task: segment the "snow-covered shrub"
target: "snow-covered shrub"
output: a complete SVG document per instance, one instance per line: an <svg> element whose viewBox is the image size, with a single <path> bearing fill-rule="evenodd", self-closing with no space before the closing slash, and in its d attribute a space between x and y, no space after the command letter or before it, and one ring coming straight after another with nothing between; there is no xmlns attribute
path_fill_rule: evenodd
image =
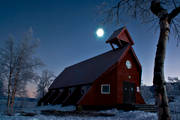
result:
<svg viewBox="0 0 180 120"><path fill-rule="evenodd" d="M177 96L178 95L179 97L180 93L180 79L179 81L178 77L168 77L168 82L166 84L167 94L170 96Z"/></svg>
<svg viewBox="0 0 180 120"><path fill-rule="evenodd" d="M141 94L147 104L154 104L154 98L153 91L153 87L151 86L147 86L143 85L145 86L141 86L141 91L140 89L141 93Z"/></svg>

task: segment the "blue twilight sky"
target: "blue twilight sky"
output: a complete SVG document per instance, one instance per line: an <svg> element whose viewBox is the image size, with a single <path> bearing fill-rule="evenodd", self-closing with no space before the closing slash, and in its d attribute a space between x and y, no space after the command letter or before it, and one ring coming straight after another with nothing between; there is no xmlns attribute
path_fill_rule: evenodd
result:
<svg viewBox="0 0 180 120"><path fill-rule="evenodd" d="M131 36L135 43L133 47L139 59L143 69L142 78L144 84L151 85L152 83L152 78L155 50L159 32L150 29L150 25L142 24L132 19L127 17L126 22L117 25L110 23L106 25L102 25L100 21L101 15L96 13L99 13L97 8L103 0L0 0L0 47L3 47L4 41L8 39L8 34L13 34L16 39L20 39L25 31L32 27L35 37L38 37L40 40L40 46L37 51L37 55L43 60L46 65L44 69L48 69L52 71L57 75L66 67L81 61L92 57L105 52L111 49L110 45L104 43L112 33L112 32L120 27L125 25L130 33ZM176 47L176 41L171 38L167 45L167 54L165 64L165 69L166 79L168 75L174 77L176 76L180 77L180 47ZM98 27L104 28L105 32L105 36L102 38L97 38L95 32Z"/></svg>

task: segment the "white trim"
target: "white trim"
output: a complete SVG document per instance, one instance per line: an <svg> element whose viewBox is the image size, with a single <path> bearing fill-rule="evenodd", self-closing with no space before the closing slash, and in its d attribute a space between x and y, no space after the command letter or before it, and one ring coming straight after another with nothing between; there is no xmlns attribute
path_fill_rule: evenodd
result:
<svg viewBox="0 0 180 120"><path fill-rule="evenodd" d="M101 94L110 94L110 84L101 84ZM104 92L103 89L104 86L108 86L109 88L108 92Z"/></svg>
<svg viewBox="0 0 180 120"><path fill-rule="evenodd" d="M137 92L140 92L140 89L137 85Z"/></svg>

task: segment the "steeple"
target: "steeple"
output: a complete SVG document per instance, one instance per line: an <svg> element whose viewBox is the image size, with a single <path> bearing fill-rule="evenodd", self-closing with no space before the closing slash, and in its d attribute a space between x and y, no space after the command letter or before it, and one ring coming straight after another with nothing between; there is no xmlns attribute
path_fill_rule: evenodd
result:
<svg viewBox="0 0 180 120"><path fill-rule="evenodd" d="M106 42L107 44L108 42L111 46L113 50L120 48L127 44L132 45L134 45L134 43L130 36L129 32L127 31L126 27L123 27L119 29L113 32L113 33Z"/></svg>

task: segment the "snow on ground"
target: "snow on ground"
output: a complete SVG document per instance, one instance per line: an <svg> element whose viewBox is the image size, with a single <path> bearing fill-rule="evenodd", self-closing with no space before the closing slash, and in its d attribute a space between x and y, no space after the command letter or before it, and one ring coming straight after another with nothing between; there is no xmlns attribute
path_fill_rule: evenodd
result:
<svg viewBox="0 0 180 120"><path fill-rule="evenodd" d="M98 113L107 113L115 114L115 116L109 117L96 116L98 117L92 116L94 117L86 116L58 116L48 115L48 116L40 114L41 112L41 110L50 110L67 111L73 111L77 108L75 106L71 106L63 107L61 105L57 105L53 106L49 105L48 106L44 106L31 108L21 109L20 111L32 113L36 113L37 115L32 117L26 116L20 116L20 113L16 113L15 116L10 116L4 115L1 111L0 116L0 120L157 120L157 116L156 113L152 113L140 111L131 111L127 112L120 110L114 109L99 111Z"/></svg>
<svg viewBox="0 0 180 120"><path fill-rule="evenodd" d="M132 111L126 112L119 110L113 109L111 110L107 110L107 114L108 113L116 113L115 116L111 117L104 117L96 116L98 117L93 117L85 116L87 117L73 116L52 116L38 115L31 117L19 116L15 115L17 116L7 116L0 114L0 120L157 120L157 115L154 113L145 112L141 111ZM106 111L102 111L103 113L106 112Z"/></svg>
<svg viewBox="0 0 180 120"><path fill-rule="evenodd" d="M76 110L76 108L75 106L71 106L63 107L61 105L57 105L51 106L53 105L49 105L45 106L35 107L20 109L15 112L21 111L31 113L36 113L37 115L31 117L29 116L20 116L20 113L17 113L13 116L8 116L6 115L2 112L0 112L0 120L157 120L157 116L156 113L151 113L140 111L131 111L127 112L120 110L115 109L99 111L98 113L106 113L115 114L115 116L111 116L106 117L98 116L97 117L93 116L94 117L86 116L58 116L48 115L48 116L40 114L41 112L41 110L49 110L66 111L72 111Z"/></svg>
<svg viewBox="0 0 180 120"><path fill-rule="evenodd" d="M41 106L32 108L24 109L20 110L20 111L24 110L22 111L27 112L33 113L34 112L40 114L40 111L43 110L51 110L64 111L72 111L76 110L76 107L74 106L67 106L63 107L60 105L52 105L54 106L50 105L46 105L48 106Z"/></svg>
<svg viewBox="0 0 180 120"><path fill-rule="evenodd" d="M63 116L56 116L50 115L48 116L40 114L41 112L41 110L48 110L67 111L73 111L77 108L75 106L71 106L63 107L60 105L51 106L51 105L46 106L36 107L36 104L34 104L28 103L28 107L26 102L24 105L27 107L23 109L18 109L16 112L20 111L32 113L36 113L37 115L32 117L26 116L20 116L20 113L16 113L15 116L10 116L4 115L2 111L5 110L5 102L0 100L0 120L157 120L157 115L158 114L154 113L139 111L130 111L126 112L121 110L114 109L108 110L99 111L98 113L104 113L111 114L115 114L115 116L111 116L106 117L98 116L97 117L93 116L94 117L86 116ZM180 102L180 98L179 94L172 95L175 97L174 101L169 103L172 119L173 120L180 120L180 105L179 100ZM149 87L146 91L146 86L143 90L142 88L142 94L148 104L154 104L154 100L153 96L149 91ZM18 106L23 106L21 105L22 103L20 102L16 104L18 108ZM145 91L144 93L143 95L143 91Z"/></svg>
<svg viewBox="0 0 180 120"><path fill-rule="evenodd" d="M175 99L175 101L174 102L170 102L169 104L172 118L174 118L171 120L180 120L180 96L176 96Z"/></svg>

